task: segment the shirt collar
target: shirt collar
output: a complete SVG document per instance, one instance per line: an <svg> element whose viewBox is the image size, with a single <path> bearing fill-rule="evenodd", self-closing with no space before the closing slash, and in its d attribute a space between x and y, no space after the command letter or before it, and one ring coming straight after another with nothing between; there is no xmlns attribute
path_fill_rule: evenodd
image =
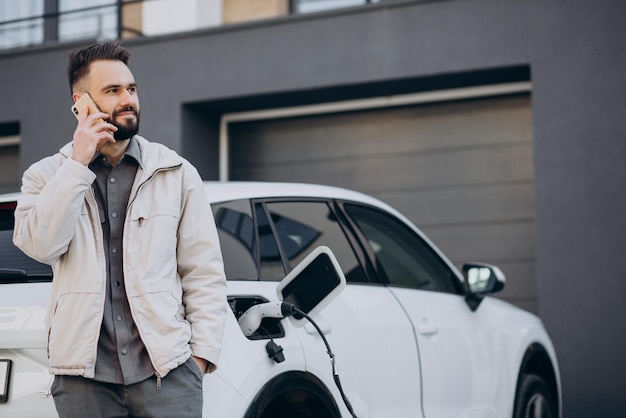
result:
<svg viewBox="0 0 626 418"><path fill-rule="evenodd" d="M134 136L129 139L129 143L127 148L124 153L123 157L132 157L138 164L142 169L144 168L142 163L141 156L141 151L138 143ZM92 162L104 154L100 152L96 152L91 162Z"/></svg>
<svg viewBox="0 0 626 418"><path fill-rule="evenodd" d="M134 136L132 137L131 137L129 141L130 141L124 155L130 157L131 157L136 160L140 167L143 168L142 162L141 159L141 152L137 141Z"/></svg>

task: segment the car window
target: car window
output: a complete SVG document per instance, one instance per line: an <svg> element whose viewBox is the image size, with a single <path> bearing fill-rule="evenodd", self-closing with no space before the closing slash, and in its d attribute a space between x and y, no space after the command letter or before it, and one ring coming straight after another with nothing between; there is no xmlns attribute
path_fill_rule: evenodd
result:
<svg viewBox="0 0 626 418"><path fill-rule="evenodd" d="M433 251L431 247L406 225L390 215L373 208L352 204L345 204L345 209L355 222L368 241L374 254L378 265L383 271L390 285L425 290L453 293L458 293L458 289L454 282L455 278L454 274L440 257Z"/></svg>
<svg viewBox="0 0 626 418"><path fill-rule="evenodd" d="M259 239L260 256L259 263L260 276L261 280L281 280L286 274L286 269L283 263L277 242L270 222L266 214L263 204L260 203L255 206L255 210L257 223L257 231Z"/></svg>
<svg viewBox="0 0 626 418"><path fill-rule="evenodd" d="M25 254L13 244L14 210L16 206L15 202L0 203L0 283L17 283L47 281L52 281L52 271L50 266L36 261L29 257Z"/></svg>
<svg viewBox="0 0 626 418"><path fill-rule="evenodd" d="M367 278L350 244L333 211L325 201L291 201L289 202L272 202L266 204L267 209L280 245L287 259L290 268L294 267L315 248L322 245L327 246L332 250L340 265L348 282L366 282Z"/></svg>
<svg viewBox="0 0 626 418"><path fill-rule="evenodd" d="M246 199L218 204L212 207L219 237L223 257L226 276L230 279L237 279L258 280L254 226L251 211L250 202Z"/></svg>
<svg viewBox="0 0 626 418"><path fill-rule="evenodd" d="M285 275L285 269L282 262L280 253L269 221L262 206L258 205L253 218L251 202L247 199L213 204L212 208L218 232L224 263L225 272L228 279L259 280L281 280ZM255 220L257 226L255 231Z"/></svg>

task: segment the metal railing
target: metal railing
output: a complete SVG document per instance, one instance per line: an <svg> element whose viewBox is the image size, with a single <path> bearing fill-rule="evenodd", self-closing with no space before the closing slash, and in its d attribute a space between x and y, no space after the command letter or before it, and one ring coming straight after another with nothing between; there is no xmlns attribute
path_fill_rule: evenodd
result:
<svg viewBox="0 0 626 418"><path fill-rule="evenodd" d="M143 0L137 0L123 1L118 0L105 4L63 11L46 12L38 15L0 21L0 49L26 47L45 43L69 41L79 39L112 39L121 38L123 8L127 5L143 2Z"/></svg>
<svg viewBox="0 0 626 418"><path fill-rule="evenodd" d="M147 7L162 7L170 2L170 7L175 6L176 14L186 8L180 1L172 0L112 0L104 4L67 10L59 10L59 0L43 0L43 13L35 15L5 20L0 16L0 50L25 47L47 43L54 43L84 39L102 40L107 39L120 39L129 37L152 36L152 32L145 33L143 20ZM241 6L239 21L260 19L285 15L307 13L377 3L382 0L285 0L281 11L274 10L272 15L265 14L260 17L248 16L245 6ZM188 30L225 24L221 16L206 16L207 21ZM174 21L174 16L165 12L160 13L167 17L166 21ZM219 12L227 7L223 2L215 9ZM197 5L200 3L187 3ZM171 32L181 31L175 29Z"/></svg>

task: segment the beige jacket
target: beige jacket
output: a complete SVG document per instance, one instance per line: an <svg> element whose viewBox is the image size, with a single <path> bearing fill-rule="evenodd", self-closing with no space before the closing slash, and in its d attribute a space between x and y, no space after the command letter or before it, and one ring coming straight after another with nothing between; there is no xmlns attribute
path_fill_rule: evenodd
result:
<svg viewBox="0 0 626 418"><path fill-rule="evenodd" d="M142 166L138 170L131 192L124 228L124 275L131 311L156 373L160 378L187 360L191 354L217 365L228 306L226 299L226 283L217 233L211 210L200 176L193 166L170 149L136 136L141 152ZM99 212L91 185L96 175L86 167L70 158L71 142L54 155L32 165L24 174L22 192L15 213L14 243L27 254L38 261L52 265L54 275L51 300L48 312L48 352L51 373L94 377L98 338L102 321L105 297L106 271Z"/></svg>

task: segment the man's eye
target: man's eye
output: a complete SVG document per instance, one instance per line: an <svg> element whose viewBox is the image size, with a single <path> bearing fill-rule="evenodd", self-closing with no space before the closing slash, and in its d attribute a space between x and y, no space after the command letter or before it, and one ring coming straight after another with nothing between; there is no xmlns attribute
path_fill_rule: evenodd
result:
<svg viewBox="0 0 626 418"><path fill-rule="evenodd" d="M132 87L128 88L128 91L132 94L136 93L137 92L137 88L135 87Z"/></svg>

